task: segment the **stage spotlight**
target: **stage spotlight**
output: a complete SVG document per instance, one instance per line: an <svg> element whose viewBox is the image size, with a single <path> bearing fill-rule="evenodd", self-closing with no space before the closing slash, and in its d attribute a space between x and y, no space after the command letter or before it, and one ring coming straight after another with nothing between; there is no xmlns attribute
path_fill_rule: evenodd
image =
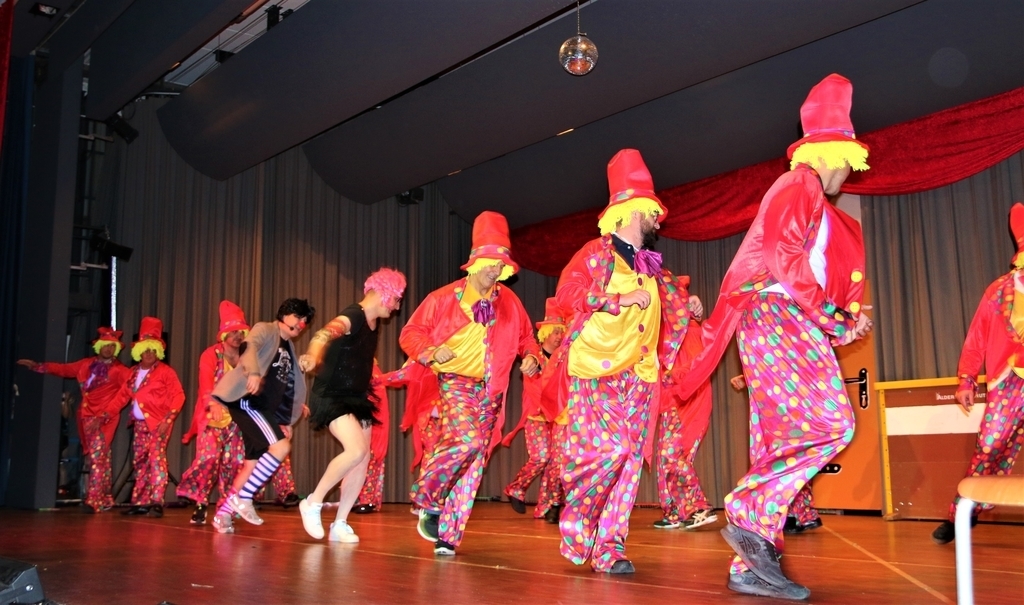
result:
<svg viewBox="0 0 1024 605"><path fill-rule="evenodd" d="M114 257L121 260L129 261L133 252L132 248L115 243L105 237L101 233L96 233L91 237L90 246L96 251L105 256Z"/></svg>
<svg viewBox="0 0 1024 605"><path fill-rule="evenodd" d="M131 125L120 116L116 114L106 120L105 123L128 144L132 143L139 135L138 131L134 129Z"/></svg>
<svg viewBox="0 0 1024 605"><path fill-rule="evenodd" d="M56 17L59 11L57 7L40 3L37 3L28 11L32 14L43 16L50 18Z"/></svg>
<svg viewBox="0 0 1024 605"><path fill-rule="evenodd" d="M396 196L398 204L404 206L415 205L424 200L424 192L422 188L417 187L401 193Z"/></svg>

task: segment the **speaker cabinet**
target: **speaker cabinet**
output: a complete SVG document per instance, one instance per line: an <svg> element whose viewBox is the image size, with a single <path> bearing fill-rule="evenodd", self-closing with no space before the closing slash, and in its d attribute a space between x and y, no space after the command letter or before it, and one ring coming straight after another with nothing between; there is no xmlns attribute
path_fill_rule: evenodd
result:
<svg viewBox="0 0 1024 605"><path fill-rule="evenodd" d="M38 603L45 599L40 580L35 566L15 560L0 558L0 605Z"/></svg>

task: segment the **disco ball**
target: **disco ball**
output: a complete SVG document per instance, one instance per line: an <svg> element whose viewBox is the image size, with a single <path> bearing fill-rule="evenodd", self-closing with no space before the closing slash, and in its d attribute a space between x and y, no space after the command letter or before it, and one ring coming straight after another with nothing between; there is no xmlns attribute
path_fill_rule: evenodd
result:
<svg viewBox="0 0 1024 605"><path fill-rule="evenodd" d="M588 37L581 35L577 35L570 38L563 43L559 51L559 61L563 68L569 73L576 76L582 76L588 74L594 67L598 59L598 51L596 46Z"/></svg>

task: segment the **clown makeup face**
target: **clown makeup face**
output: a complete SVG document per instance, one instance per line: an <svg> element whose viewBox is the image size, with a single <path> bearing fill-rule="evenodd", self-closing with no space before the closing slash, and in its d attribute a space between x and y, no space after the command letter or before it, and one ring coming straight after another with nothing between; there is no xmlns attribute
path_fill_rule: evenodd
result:
<svg viewBox="0 0 1024 605"><path fill-rule="evenodd" d="M99 357L104 360L108 360L113 358L116 350L116 345L112 343L106 344L100 348L99 353Z"/></svg>
<svg viewBox="0 0 1024 605"><path fill-rule="evenodd" d="M239 348L245 337L244 331L240 330L232 331L226 334L223 341L228 348L237 349Z"/></svg>
<svg viewBox="0 0 1024 605"><path fill-rule="evenodd" d="M484 294L488 293L495 284L504 269L505 265L502 261L497 261L495 264L485 267L478 272L470 276L470 280L473 286L477 289L479 293Z"/></svg>
<svg viewBox="0 0 1024 605"><path fill-rule="evenodd" d="M565 332L564 328L559 327L555 327L545 339L543 345L544 349L550 352L552 352L559 347L563 339Z"/></svg>
<svg viewBox="0 0 1024 605"><path fill-rule="evenodd" d="M307 322L306 318L298 316L294 314L290 314L285 316L278 322L282 338L289 340L298 337L307 326Z"/></svg>
<svg viewBox="0 0 1024 605"><path fill-rule="evenodd" d="M157 355L155 349L147 349L141 353L140 360L140 366L144 369L149 369L156 363L157 359Z"/></svg>
<svg viewBox="0 0 1024 605"><path fill-rule="evenodd" d="M661 227L657 220L658 216L657 212L649 215L644 215L641 221L641 231L643 238L642 246L646 248L652 248L656 242L657 238L656 232Z"/></svg>

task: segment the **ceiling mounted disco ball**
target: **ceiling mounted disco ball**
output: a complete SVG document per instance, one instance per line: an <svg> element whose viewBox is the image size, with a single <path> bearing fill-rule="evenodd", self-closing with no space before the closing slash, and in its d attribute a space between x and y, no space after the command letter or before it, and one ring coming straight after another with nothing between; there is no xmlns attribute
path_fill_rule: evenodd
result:
<svg viewBox="0 0 1024 605"><path fill-rule="evenodd" d="M582 76L588 74L594 67L598 59L598 51L596 45L586 36L579 34L570 38L563 43L559 51L559 61L563 68L569 73L576 76Z"/></svg>

